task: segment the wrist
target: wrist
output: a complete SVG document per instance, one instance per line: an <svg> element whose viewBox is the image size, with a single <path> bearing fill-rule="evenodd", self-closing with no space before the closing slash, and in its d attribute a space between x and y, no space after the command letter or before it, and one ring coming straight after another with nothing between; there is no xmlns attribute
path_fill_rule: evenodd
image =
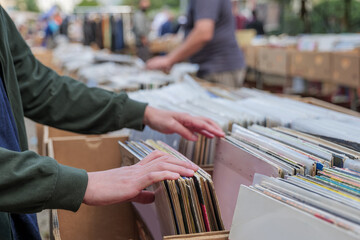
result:
<svg viewBox="0 0 360 240"><path fill-rule="evenodd" d="M89 172L87 173L88 177L88 183L83 200L83 204L84 203L88 205L91 205L94 198L94 193L95 195L94 188L94 173L89 173Z"/></svg>
<svg viewBox="0 0 360 240"><path fill-rule="evenodd" d="M168 60L168 62L171 67L178 62L178 61L175 55L171 53L170 53L166 56Z"/></svg>
<svg viewBox="0 0 360 240"><path fill-rule="evenodd" d="M152 107L148 105L145 109L143 121L144 126L145 125L149 125L150 121L149 121L151 113L153 109Z"/></svg>

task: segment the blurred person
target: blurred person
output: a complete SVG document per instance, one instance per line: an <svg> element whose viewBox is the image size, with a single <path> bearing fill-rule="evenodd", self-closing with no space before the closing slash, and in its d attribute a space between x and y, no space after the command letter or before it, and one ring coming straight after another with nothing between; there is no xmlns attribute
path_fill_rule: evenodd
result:
<svg viewBox="0 0 360 240"><path fill-rule="evenodd" d="M58 32L59 30L60 25L58 23L54 18L53 15L46 20L45 36L42 45L45 47L51 48L55 47L54 38Z"/></svg>
<svg viewBox="0 0 360 240"><path fill-rule="evenodd" d="M57 9L53 15L53 17L52 17L54 21L55 21L58 26L61 26L62 22L63 24L63 19L61 15L61 13L58 7Z"/></svg>
<svg viewBox="0 0 360 240"><path fill-rule="evenodd" d="M81 19L74 19L74 20L69 22L68 31L68 36L71 41L80 42L82 42L84 39L83 22L82 23Z"/></svg>
<svg viewBox="0 0 360 240"><path fill-rule="evenodd" d="M135 37L137 52L137 56L142 59L142 60L147 61L151 56L149 48L149 41L148 39L151 28L150 27L150 20L147 16L146 13L149 8L151 4L150 0L139 0L139 5L138 3L139 8L135 13L133 17L133 30Z"/></svg>
<svg viewBox="0 0 360 240"><path fill-rule="evenodd" d="M262 22L258 20L257 12L258 11L254 10L252 12L252 19L246 26L247 29L252 29L256 30L258 36L259 35L264 35L265 33L263 25L263 22Z"/></svg>
<svg viewBox="0 0 360 240"><path fill-rule="evenodd" d="M199 64L200 68L198 72L199 77L212 82L234 87L238 87L242 86L245 74L245 64L243 54L240 49L235 38L234 25L234 19L232 13L231 4L230 0L190 0L187 21L185 25L185 32L186 38L183 44L165 56L157 57L150 59L147 63L148 69L155 69L170 70L173 65L178 62L183 61L189 58L191 62Z"/></svg>
<svg viewBox="0 0 360 240"><path fill-rule="evenodd" d="M65 15L60 25L60 34L67 36L68 36L68 31L70 23L70 17Z"/></svg>
<svg viewBox="0 0 360 240"><path fill-rule="evenodd" d="M176 33L178 29L178 25L173 14L171 13L169 13L168 16L168 18L166 22L162 24L161 28L160 29L159 36L163 36L167 34L174 34Z"/></svg>
<svg viewBox="0 0 360 240"><path fill-rule="evenodd" d="M52 158L41 156L28 150L24 116L42 124L65 130L86 134L100 134L126 127L141 130L145 125L163 133L177 133L191 141L197 140L195 133L200 133L208 137L223 137L224 133L215 123L208 119L157 109L131 99L124 93L116 93L96 88L89 88L84 84L69 77L60 75L43 65L35 58L30 49L17 30L11 19L0 5L0 28L2 32L0 38L0 97L0 240L41 240L35 213L47 209L63 209L76 212L82 203L93 206L108 205L128 201L147 203L154 201L154 193L142 190L154 183L167 179L174 180L182 176L192 176L198 167L161 152L153 152L136 165L98 172L91 172L62 165Z"/></svg>
<svg viewBox="0 0 360 240"><path fill-rule="evenodd" d="M155 33L156 37L160 37L161 36L160 31L161 33L161 28L163 25L163 24L167 22L169 17L169 10L168 6L164 6L161 11L156 14L151 25L151 28L154 33Z"/></svg>
<svg viewBox="0 0 360 240"><path fill-rule="evenodd" d="M238 4L239 3L238 0L232 0L232 12L235 19L235 28L236 30L240 30L245 29L247 21L246 17L242 15L239 11Z"/></svg>

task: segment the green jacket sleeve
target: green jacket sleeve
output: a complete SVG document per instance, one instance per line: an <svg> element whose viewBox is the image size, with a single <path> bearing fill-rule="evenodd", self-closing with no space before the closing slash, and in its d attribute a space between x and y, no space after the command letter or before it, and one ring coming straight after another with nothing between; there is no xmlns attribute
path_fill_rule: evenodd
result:
<svg viewBox="0 0 360 240"><path fill-rule="evenodd" d="M10 41L10 47L13 60L21 93L23 108L25 116L38 122L44 124L58 128L86 134L99 134L127 127L128 128L143 129L143 117L146 104L134 101L128 98L127 93L122 93L118 94L97 88L88 88L86 85L68 77L60 76L52 70L46 67L36 60L31 51L16 29L12 22L8 24L8 33Z"/></svg>
<svg viewBox="0 0 360 240"><path fill-rule="evenodd" d="M12 102L12 108L14 115L17 120L20 142L25 142L25 135L22 120L23 112L28 117L38 122L66 130L75 131L81 133L101 133L125 127L142 129L142 120L146 104L133 101L127 97L126 93L118 94L98 89L91 89L80 83L68 77L62 77L44 66L35 59L29 48L21 37L10 18L0 6L0 45L1 55L7 57L1 58L4 76L8 83L7 90L9 98ZM15 152L0 148L0 212L15 212L19 213L34 212L49 208L65 209L75 211L79 208L87 187L87 173L83 170L72 168L59 164L52 158L39 156L31 151ZM22 143L22 150L26 149L26 145Z"/></svg>
<svg viewBox="0 0 360 240"><path fill-rule="evenodd" d="M73 168L58 164L55 160L48 157L42 157L31 151L19 152L10 151L0 147L0 212L27 213L38 212L44 209L50 209L54 208L75 211L79 208L83 200L87 185L87 175L86 171Z"/></svg>

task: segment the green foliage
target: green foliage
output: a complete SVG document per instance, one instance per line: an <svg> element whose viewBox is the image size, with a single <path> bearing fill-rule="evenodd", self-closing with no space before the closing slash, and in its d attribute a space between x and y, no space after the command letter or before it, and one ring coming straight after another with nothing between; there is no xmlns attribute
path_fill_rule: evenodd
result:
<svg viewBox="0 0 360 240"><path fill-rule="evenodd" d="M356 32L360 31L360 2L356 1L351 1L351 6L349 14L349 28L347 31L345 24L345 0L327 0L322 2L316 6L314 8L311 15L312 28L312 32L317 33L331 33L352 32Z"/></svg>
<svg viewBox="0 0 360 240"><path fill-rule="evenodd" d="M18 10L25 11L35 12L39 12L39 9L36 0L16 0L16 7Z"/></svg>
<svg viewBox="0 0 360 240"><path fill-rule="evenodd" d="M82 0L77 6L83 7L84 6L98 6L100 5L97 0Z"/></svg>
<svg viewBox="0 0 360 240"><path fill-rule="evenodd" d="M180 0L151 0L151 5L150 10L158 10L162 8L163 6L167 6L171 9L178 9L180 4ZM135 6L137 7L138 0L123 0L123 4L128 5Z"/></svg>
<svg viewBox="0 0 360 240"><path fill-rule="evenodd" d="M295 13L290 10L290 6L288 6L285 8L284 17L284 21L282 25L283 34L284 33L286 33L290 35L297 35L304 32L304 24L301 20L299 16L299 14Z"/></svg>
<svg viewBox="0 0 360 240"><path fill-rule="evenodd" d="M323 0L313 7L313 8L309 14L309 18L311 29L311 33L332 33L355 32L360 32L360 2L352 0L349 14L349 25L348 29L346 28L345 11L345 7L346 1L342 0ZM300 13L294 13L291 8L287 3L284 10L284 20L281 24L281 29L282 33L286 33L290 35L297 35L303 33L305 29L304 24L300 17Z"/></svg>

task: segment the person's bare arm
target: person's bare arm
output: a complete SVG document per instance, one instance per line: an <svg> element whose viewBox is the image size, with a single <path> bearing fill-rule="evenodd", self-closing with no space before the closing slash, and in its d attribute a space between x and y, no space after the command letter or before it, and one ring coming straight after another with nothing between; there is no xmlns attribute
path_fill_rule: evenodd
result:
<svg viewBox="0 0 360 240"><path fill-rule="evenodd" d="M208 42L212 39L214 34L215 24L214 20L210 19L201 19L196 22L194 28L190 33L183 44L182 44L172 52L165 56L157 57L150 59L147 63L147 68L152 69L169 70L176 63L184 60L188 58L203 48L206 44Z"/></svg>

